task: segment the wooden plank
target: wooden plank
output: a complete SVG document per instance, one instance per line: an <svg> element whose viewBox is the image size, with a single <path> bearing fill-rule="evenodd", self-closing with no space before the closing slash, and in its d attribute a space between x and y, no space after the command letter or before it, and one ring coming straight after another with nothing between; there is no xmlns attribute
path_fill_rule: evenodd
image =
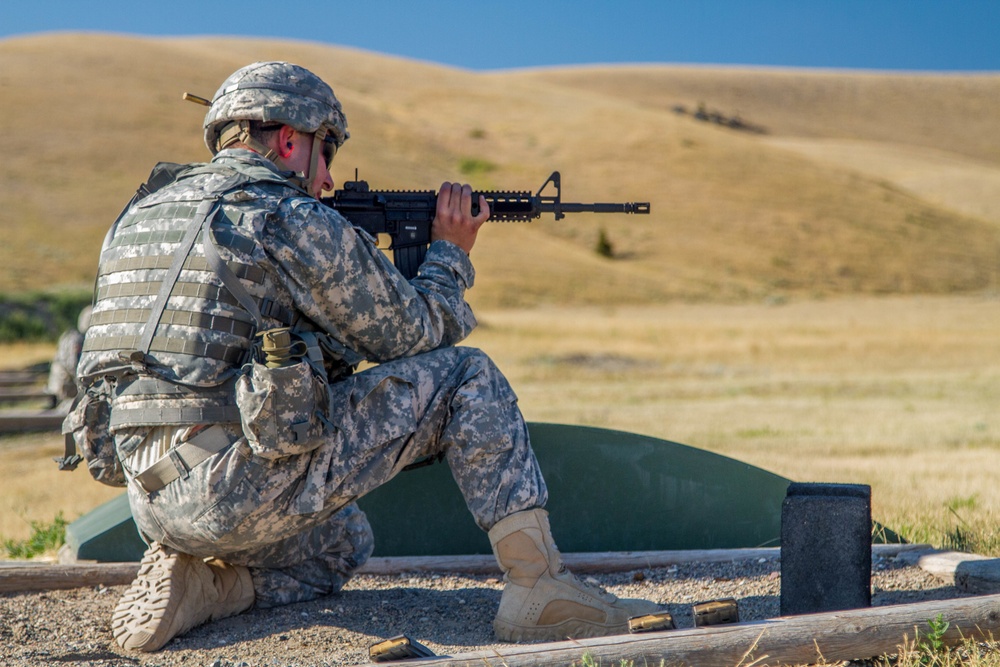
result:
<svg viewBox="0 0 1000 667"><path fill-rule="evenodd" d="M573 572L585 573L620 572L696 562L723 562L739 560L779 560L781 548L764 548L691 550L622 552L563 553L563 561ZM443 572L487 575L501 573L492 555L461 555L449 556L372 557L359 572L373 574L397 574L401 572ZM931 547L925 544L893 544L887 545L872 545L873 556L894 557L900 553L912 551L925 552Z"/></svg>
<svg viewBox="0 0 1000 667"><path fill-rule="evenodd" d="M994 595L777 618L756 622L642 634L506 647L419 661L422 667L523 667L545 665L564 667L580 660L584 654L590 654L596 664L689 665L700 667L728 667L753 664L781 665L826 664L896 653L901 645L914 640L916 629L929 632L928 621L940 615L951 623L941 640L948 645L957 645L969 639L987 639L1000 633L1000 595Z"/></svg>
<svg viewBox="0 0 1000 667"><path fill-rule="evenodd" d="M129 583L134 578L139 563L101 563L47 564L27 562L0 563L0 593L23 592L102 585L108 586ZM581 574L591 573L625 571L693 562L715 562L767 558L776 560L781 552L776 548L760 549L729 549L682 551L577 553L563 554L563 559L570 568ZM360 569L358 573L377 575L426 572L501 575L493 556L470 555L462 556L390 557L372 558ZM910 550L927 551L928 545L873 545L873 554L888 557Z"/></svg>
<svg viewBox="0 0 1000 667"><path fill-rule="evenodd" d="M0 402L14 402L47 399L51 399L52 395L40 387L38 388L29 387L11 388L0 387Z"/></svg>
<svg viewBox="0 0 1000 667"><path fill-rule="evenodd" d="M19 410L5 410L0 412L0 433L35 431L59 430L66 414L56 410L29 411Z"/></svg>
<svg viewBox="0 0 1000 667"><path fill-rule="evenodd" d="M914 551L902 556L902 561L917 566L946 582L968 592L978 594L987 594L1000 593L1000 559L960 552L928 549L924 551Z"/></svg>
<svg viewBox="0 0 1000 667"><path fill-rule="evenodd" d="M29 371L0 371L0 387L16 387L20 386L41 384L47 378L44 374L28 372Z"/></svg>

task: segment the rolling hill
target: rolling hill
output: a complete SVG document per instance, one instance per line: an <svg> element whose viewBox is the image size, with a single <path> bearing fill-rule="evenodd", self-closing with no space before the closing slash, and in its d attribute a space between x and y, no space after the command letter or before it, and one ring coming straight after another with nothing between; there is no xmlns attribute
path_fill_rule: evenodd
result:
<svg viewBox="0 0 1000 667"><path fill-rule="evenodd" d="M156 161L186 162L208 159L201 137L202 108L180 101L184 90L208 97L231 71L254 60L285 59L307 66L331 83L346 110L352 136L333 165L336 182L352 179L356 169L374 188L433 189L444 180L466 179L479 189L535 190L556 168L563 173L563 198L571 202L650 200L651 216L572 216L563 221L488 225L473 254L480 276L470 297L476 306L500 307L544 304L638 304L676 300L735 301L851 294L972 292L998 288L1000 148L1000 75L910 75L657 66L594 67L478 73L326 45L230 38L142 38L103 34L46 34L0 40L0 112L7 129L7 151L0 165L0 292L85 286L92 282L100 242L109 223ZM751 133L695 118L698 107L761 129ZM600 257L593 249L602 229L614 246L614 259Z"/></svg>

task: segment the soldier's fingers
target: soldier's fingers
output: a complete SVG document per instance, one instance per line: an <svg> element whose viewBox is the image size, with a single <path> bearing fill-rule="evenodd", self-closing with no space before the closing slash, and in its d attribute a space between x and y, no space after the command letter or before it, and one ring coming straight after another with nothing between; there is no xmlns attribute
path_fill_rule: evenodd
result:
<svg viewBox="0 0 1000 667"><path fill-rule="evenodd" d="M463 216L467 216L471 217L472 197L472 187L468 184L463 184L461 191L461 198L460 205Z"/></svg>
<svg viewBox="0 0 1000 667"><path fill-rule="evenodd" d="M479 225L485 222L489 217L491 213L488 202L485 196L481 195L479 197L479 214L473 218L473 221Z"/></svg>
<svg viewBox="0 0 1000 667"><path fill-rule="evenodd" d="M452 189L452 184L449 182L443 182L439 191L436 210L438 217L448 214L451 207Z"/></svg>

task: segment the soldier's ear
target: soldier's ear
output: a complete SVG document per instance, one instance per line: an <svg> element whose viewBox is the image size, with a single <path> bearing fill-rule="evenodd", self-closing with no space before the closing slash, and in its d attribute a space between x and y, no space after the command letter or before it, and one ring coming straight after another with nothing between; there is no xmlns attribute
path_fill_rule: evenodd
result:
<svg viewBox="0 0 1000 667"><path fill-rule="evenodd" d="M275 147L280 156L283 158L289 157L294 149L294 144L293 140L296 133L295 129L287 125L283 125L280 129L277 136L277 146Z"/></svg>

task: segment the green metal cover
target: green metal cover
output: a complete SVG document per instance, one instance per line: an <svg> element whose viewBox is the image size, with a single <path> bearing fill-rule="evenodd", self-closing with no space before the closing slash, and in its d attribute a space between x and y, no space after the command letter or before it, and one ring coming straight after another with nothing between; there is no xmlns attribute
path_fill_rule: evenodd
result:
<svg viewBox="0 0 1000 667"><path fill-rule="evenodd" d="M589 427L531 422L529 426L533 447L549 488L549 510L554 539L564 552L671 550L773 546L779 545L781 508L789 480L739 461L684 445L637 434ZM359 501L375 531L375 556L470 554L487 554L492 552L485 533L475 525L445 463L407 471Z"/></svg>
<svg viewBox="0 0 1000 667"><path fill-rule="evenodd" d="M127 494L123 493L115 498L104 503L67 526L65 544L69 551L79 560L91 560L101 562L132 562L141 560L146 546L141 539L131 515Z"/></svg>
<svg viewBox="0 0 1000 667"><path fill-rule="evenodd" d="M568 552L669 550L779 546L781 505L790 481L746 463L677 443L620 431L558 424L529 423L530 437L550 492L549 509L554 536L561 550ZM359 501L374 528L377 556L488 554L491 548L484 532L475 525L446 464L441 463L407 471ZM137 533L124 494L69 525L66 540L80 559L119 561L139 560L144 547Z"/></svg>

